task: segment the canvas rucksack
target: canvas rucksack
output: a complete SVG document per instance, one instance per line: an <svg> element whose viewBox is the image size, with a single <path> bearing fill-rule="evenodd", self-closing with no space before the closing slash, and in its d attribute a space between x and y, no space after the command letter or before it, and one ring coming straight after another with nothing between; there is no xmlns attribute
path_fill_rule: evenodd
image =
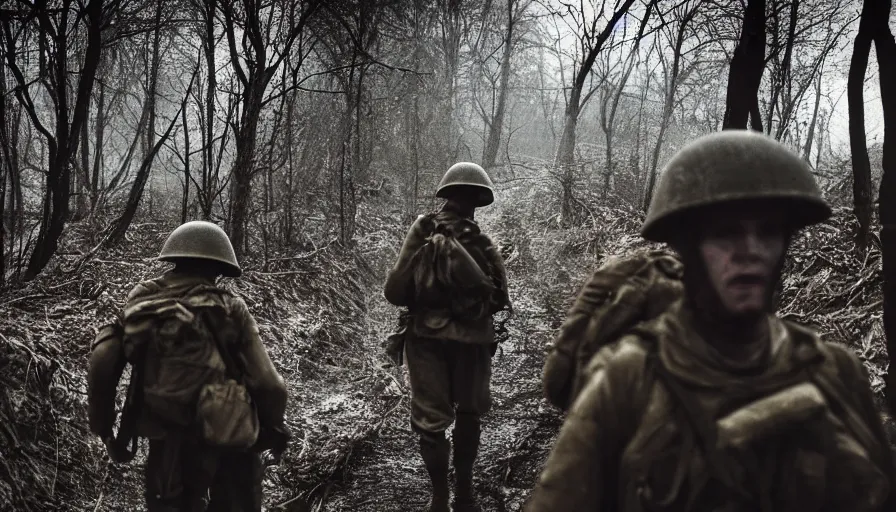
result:
<svg viewBox="0 0 896 512"><path fill-rule="evenodd" d="M232 355L233 347L225 345L222 334L231 326L224 297L228 292L211 286L199 285L188 290L162 289L132 304L125 310L120 340L107 340L119 343L123 358L132 365L131 381L116 444L120 448L136 438L132 424L136 424L136 416L144 417L166 429L186 429L195 432L206 446L234 449L246 449L255 444L259 433L259 424L255 406L244 384L245 369L238 365L239 359ZM116 380L103 385L112 387L113 406ZM109 396L109 391L95 395ZM109 381L116 373L111 371Z"/></svg>
<svg viewBox="0 0 896 512"><path fill-rule="evenodd" d="M461 219L450 222L441 222L437 215L430 215L427 220L431 223L431 230L426 242L415 255L414 267L415 305L423 309L446 309L457 315L469 314L472 309L482 305L487 305L490 298L496 289L485 253L487 239L481 232L476 222L468 219Z"/></svg>
<svg viewBox="0 0 896 512"><path fill-rule="evenodd" d="M543 383L546 397L552 404L565 410L570 407L587 380L586 367L593 356L602 348L618 340L627 332L639 324L654 318L667 309L669 305L683 295L683 265L677 257L665 251L649 251L624 258L613 258L595 271L576 299L550 348L543 371Z"/></svg>

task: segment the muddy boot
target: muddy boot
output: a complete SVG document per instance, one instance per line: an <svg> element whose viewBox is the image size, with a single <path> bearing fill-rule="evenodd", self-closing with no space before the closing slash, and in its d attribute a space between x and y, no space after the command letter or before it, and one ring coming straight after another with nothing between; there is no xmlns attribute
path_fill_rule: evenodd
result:
<svg viewBox="0 0 896 512"><path fill-rule="evenodd" d="M420 436L420 452L432 483L432 497L424 512L449 512L449 495L448 478L450 446L448 440L444 438L444 432L441 437L424 435Z"/></svg>
<svg viewBox="0 0 896 512"><path fill-rule="evenodd" d="M453 508L454 512L481 512L481 509L474 496L472 479L474 463L478 452L480 437L480 419L478 415L470 414L457 414L454 432L454 465L456 478L455 491L455 499Z"/></svg>

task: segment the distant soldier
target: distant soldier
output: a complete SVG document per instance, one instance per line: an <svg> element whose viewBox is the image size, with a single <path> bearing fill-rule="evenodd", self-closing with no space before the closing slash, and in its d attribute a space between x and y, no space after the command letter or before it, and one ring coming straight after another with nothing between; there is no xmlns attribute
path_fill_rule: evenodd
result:
<svg viewBox="0 0 896 512"><path fill-rule="evenodd" d="M418 216L406 236L397 261L385 284L385 296L392 304L408 307L410 315L405 350L412 394L411 426L420 436L421 455L432 482L433 494L427 510L434 512L448 511L449 443L445 436L446 429L454 422L455 511L480 511L472 489L472 472L480 441L480 416L490 409L491 358L497 345L492 315L510 306L503 260L497 248L473 220L475 208L491 204L494 200L491 180L479 165L463 162L451 167L443 177L436 195L447 200L440 212Z"/></svg>
<svg viewBox="0 0 896 512"><path fill-rule="evenodd" d="M184 224L170 234L158 259L175 263L175 267L159 278L137 284L129 294L121 320L101 330L91 355L88 373L89 415L91 430L102 438L112 459L122 463L134 458L137 437L149 438L149 448L145 470L147 508L150 512L237 511L262 511L263 450L271 449L278 460L290 437L284 422L287 393L284 382L274 367L259 336L258 328L244 301L216 285L218 275L237 277L242 274L229 239L223 230L210 222L195 221ZM132 366L130 387L117 437L113 435L116 387L127 362Z"/></svg>
<svg viewBox="0 0 896 512"><path fill-rule="evenodd" d="M831 215L806 164L793 152L766 136L737 129L703 136L679 151L665 168L641 232L646 239L670 244L682 256L684 295L660 315L601 350L590 362L590 377L573 404L526 509L530 512L567 511L896 511L896 483L892 456L862 362L844 346L822 342L812 331L774 315L773 293L780 279L788 244L799 229L825 220Z"/></svg>

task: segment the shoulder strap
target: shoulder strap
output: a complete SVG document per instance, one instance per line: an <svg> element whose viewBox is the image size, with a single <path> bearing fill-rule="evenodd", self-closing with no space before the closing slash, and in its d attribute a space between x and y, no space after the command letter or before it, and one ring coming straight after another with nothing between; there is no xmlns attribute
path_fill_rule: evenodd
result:
<svg viewBox="0 0 896 512"><path fill-rule="evenodd" d="M209 325L209 330L218 351L225 365L226 373L237 382L244 383L246 373L246 369L238 358L234 357L232 345L225 345L221 339L219 329L215 326ZM233 296L230 292L221 289L215 288L215 290L226 296Z"/></svg>
<svg viewBox="0 0 896 512"><path fill-rule="evenodd" d="M691 394L682 387L678 380L664 365L659 354L659 342L654 338L644 338L647 349L646 361L648 369L654 373L665 388L673 402L673 408L679 408L679 417L683 417L695 435L696 441L705 457L708 468L712 473L712 478L723 484L728 491L745 498L750 499L749 494L735 484L735 479L726 463L724 454L718 449L717 440L717 431L714 424L694 401ZM642 334L646 334L647 330L641 330Z"/></svg>

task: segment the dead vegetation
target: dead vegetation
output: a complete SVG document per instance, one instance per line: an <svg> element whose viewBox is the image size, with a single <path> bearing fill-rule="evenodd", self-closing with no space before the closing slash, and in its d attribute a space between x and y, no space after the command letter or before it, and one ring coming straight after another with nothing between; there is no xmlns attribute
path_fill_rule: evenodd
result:
<svg viewBox="0 0 896 512"><path fill-rule="evenodd" d="M408 393L402 369L387 368L379 344L394 325L396 310L381 297L381 279L393 259L407 226L380 204L364 205L355 247L347 251L326 241L307 252L252 263L243 278L225 284L245 298L257 318L273 360L288 382L291 398L287 419L295 438L281 465L267 469L267 504L277 510L396 510L421 498L427 483L407 423ZM101 444L87 432L84 378L88 351L97 327L117 312L133 282L158 275L166 266L153 260L172 224L146 223L132 226L125 246L84 258L85 234L74 224L50 270L22 288L0 296L0 501L15 510L130 510L142 507L140 462L116 467L106 459ZM583 280L605 256L649 247L637 235L641 213L616 207L590 207L582 225L563 229L547 208L534 208L526 199L531 192L523 188L502 190L502 202L479 216L484 227L501 244L507 257L516 315L509 325L510 338L495 359L494 410L488 417L478 487L494 510L519 510L552 443L561 417L542 402L539 382L544 350ZM882 391L881 375L886 367L880 311L881 289L880 251L876 245L860 260L851 244L852 218L848 209L838 209L832 221L803 233L794 241L780 302L784 315L815 325L826 338L848 344L865 360L877 395ZM390 493L371 509L372 492Z"/></svg>

